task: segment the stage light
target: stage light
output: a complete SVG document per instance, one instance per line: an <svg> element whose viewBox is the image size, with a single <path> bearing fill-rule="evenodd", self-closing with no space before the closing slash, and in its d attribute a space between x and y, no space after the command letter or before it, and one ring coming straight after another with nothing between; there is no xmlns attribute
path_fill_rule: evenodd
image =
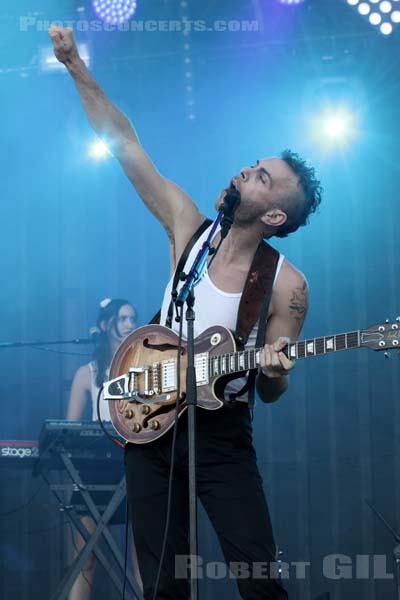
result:
<svg viewBox="0 0 400 600"><path fill-rule="evenodd" d="M323 123L323 132L327 138L344 140L343 139L349 136L351 125L351 120L350 115L343 112L338 112L340 113L329 115L325 115Z"/></svg>
<svg viewBox="0 0 400 600"><path fill-rule="evenodd" d="M291 5L296 5L300 4L305 1L303 0L280 0L281 5L282 4Z"/></svg>
<svg viewBox="0 0 400 600"><path fill-rule="evenodd" d="M379 31L386 36L391 34L399 22L400 24L400 0L347 0L347 3L357 8L359 14L367 18L372 26L378 26Z"/></svg>
<svg viewBox="0 0 400 600"><path fill-rule="evenodd" d="M392 5L390 1L386 0L384 0L380 3L379 8L382 13L390 13L392 9Z"/></svg>
<svg viewBox="0 0 400 600"><path fill-rule="evenodd" d="M381 24L380 29L380 30L383 35L387 35L391 34L393 30L393 26L389 22L385 22Z"/></svg>
<svg viewBox="0 0 400 600"><path fill-rule="evenodd" d="M331 107L324 110L313 118L312 129L312 137L318 145L331 150L338 147L343 147L347 145L356 134L356 126L357 116L349 110L343 107L335 108Z"/></svg>
<svg viewBox="0 0 400 600"><path fill-rule="evenodd" d="M91 158L97 160L103 160L110 157L111 154L107 146L104 142L100 140L95 140L89 147L88 153Z"/></svg>
<svg viewBox="0 0 400 600"><path fill-rule="evenodd" d="M136 0L93 0L93 7L96 14L105 22L114 25L121 24L129 20L133 15L136 9Z"/></svg>
<svg viewBox="0 0 400 600"><path fill-rule="evenodd" d="M368 15L371 9L369 4L366 2L362 2L362 3L358 5L358 12L363 15Z"/></svg>
<svg viewBox="0 0 400 600"><path fill-rule="evenodd" d="M381 15L379 13L375 12L373 13L371 13L369 17L369 20L372 25L378 25L381 23L382 19Z"/></svg>
<svg viewBox="0 0 400 600"><path fill-rule="evenodd" d="M43 72L56 71L62 71L67 72L64 64L59 62L55 56L54 51L52 46L48 46L40 49L40 68ZM90 54L88 45L85 43L81 43L83 44L78 44L78 49L80 56L87 67L90 67Z"/></svg>

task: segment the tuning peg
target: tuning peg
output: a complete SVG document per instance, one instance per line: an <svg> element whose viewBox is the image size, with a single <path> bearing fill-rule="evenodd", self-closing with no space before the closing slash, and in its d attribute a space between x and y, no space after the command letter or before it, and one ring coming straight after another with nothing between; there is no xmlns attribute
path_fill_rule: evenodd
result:
<svg viewBox="0 0 400 600"><path fill-rule="evenodd" d="M391 321L389 319L385 319L385 323L389 323Z"/></svg>
<svg viewBox="0 0 400 600"><path fill-rule="evenodd" d="M385 358L390 358L390 356L391 356L389 351L385 351L384 354Z"/></svg>
<svg viewBox="0 0 400 600"><path fill-rule="evenodd" d="M400 316L397 316L395 320L398 322L400 322Z"/></svg>

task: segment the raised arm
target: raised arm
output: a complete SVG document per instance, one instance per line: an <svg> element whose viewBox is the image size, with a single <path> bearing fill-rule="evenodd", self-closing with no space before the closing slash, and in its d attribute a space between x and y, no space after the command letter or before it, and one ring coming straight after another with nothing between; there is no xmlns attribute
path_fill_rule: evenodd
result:
<svg viewBox="0 0 400 600"><path fill-rule="evenodd" d="M53 25L48 29L53 44L55 56L67 68L75 83L84 109L90 123L96 133L108 146L119 162L141 198L148 208L165 228L171 241L175 244L177 253L181 251L195 229L199 226L203 219L194 203L188 195L174 183L161 176L156 169L140 143L134 129L127 118L108 99L88 70L79 55L71 28L63 28Z"/></svg>
<svg viewBox="0 0 400 600"><path fill-rule="evenodd" d="M308 305L308 287L304 276L285 260L276 283L271 301L271 313L267 323L266 336L266 343L264 350L261 370L257 379L257 390L264 402L272 402L278 399L286 390L288 386L287 376L294 366L293 362L288 359L281 351L289 341L294 341L298 339L301 330L306 316Z"/></svg>

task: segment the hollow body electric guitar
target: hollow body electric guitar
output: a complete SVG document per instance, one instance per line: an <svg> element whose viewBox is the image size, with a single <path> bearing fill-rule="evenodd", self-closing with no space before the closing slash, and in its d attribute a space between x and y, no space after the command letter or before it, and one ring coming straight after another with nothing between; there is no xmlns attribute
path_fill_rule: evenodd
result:
<svg viewBox="0 0 400 600"><path fill-rule="evenodd" d="M112 423L117 432L127 441L133 443L148 443L160 437L170 429L174 423L177 394L177 368L178 336L170 329L157 325L149 325L137 329L123 341L113 358L110 370L110 380L104 384L104 400L108 401ZM223 406L224 389L228 381L260 366L261 348L238 350L232 333L221 325L206 330L195 339L195 365L198 407L210 410L217 410ZM365 347L378 351L386 351L400 346L400 318L393 322L387 322L362 330L288 343L283 351L288 358L295 360L328 354L343 350ZM187 362L187 349L183 344L180 354L180 383L179 416L185 411L185 378Z"/></svg>

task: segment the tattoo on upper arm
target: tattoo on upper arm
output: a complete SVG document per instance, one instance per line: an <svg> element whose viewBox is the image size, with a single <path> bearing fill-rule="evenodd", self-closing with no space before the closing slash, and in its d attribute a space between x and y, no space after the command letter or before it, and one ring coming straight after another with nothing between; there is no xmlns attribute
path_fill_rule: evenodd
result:
<svg viewBox="0 0 400 600"><path fill-rule="evenodd" d="M301 328L306 316L308 304L308 289L307 284L304 280L302 287L297 287L293 289L289 304L289 309L294 318L298 323L300 328Z"/></svg>

